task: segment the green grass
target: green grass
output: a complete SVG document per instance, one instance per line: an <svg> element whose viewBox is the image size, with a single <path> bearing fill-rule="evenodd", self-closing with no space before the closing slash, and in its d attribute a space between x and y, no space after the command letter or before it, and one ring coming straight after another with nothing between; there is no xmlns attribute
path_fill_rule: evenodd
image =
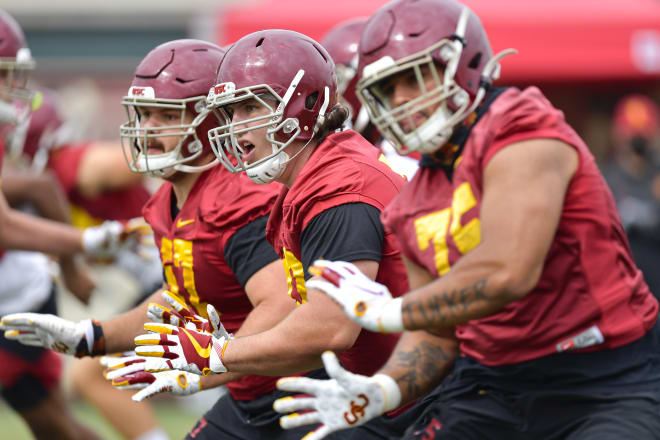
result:
<svg viewBox="0 0 660 440"><path fill-rule="evenodd" d="M154 402L154 407L159 424L170 436L172 440L182 439L201 415L203 411L199 413L186 412L179 403L173 402ZM124 438L101 417L95 409L88 404L80 401L72 402L73 410L78 420L91 428L105 440L119 440ZM0 440L28 440L32 438L29 430L20 417L0 400Z"/></svg>

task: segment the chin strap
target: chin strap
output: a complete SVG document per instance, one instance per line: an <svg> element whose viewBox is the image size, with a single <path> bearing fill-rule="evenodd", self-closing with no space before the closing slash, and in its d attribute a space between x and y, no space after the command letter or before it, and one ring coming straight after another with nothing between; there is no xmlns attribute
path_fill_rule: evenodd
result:
<svg viewBox="0 0 660 440"><path fill-rule="evenodd" d="M246 170L247 176L254 182L258 184L266 184L270 183L280 176L283 171L288 160L288 156L284 151L280 151L279 153L261 164Z"/></svg>
<svg viewBox="0 0 660 440"><path fill-rule="evenodd" d="M265 184L270 183L280 176L285 169L287 164L294 159L310 144L313 139L313 136L304 144L300 150L296 152L293 156L289 157L289 155L283 151L280 151L279 153L263 163L252 168L246 170L246 173L253 182L260 184Z"/></svg>

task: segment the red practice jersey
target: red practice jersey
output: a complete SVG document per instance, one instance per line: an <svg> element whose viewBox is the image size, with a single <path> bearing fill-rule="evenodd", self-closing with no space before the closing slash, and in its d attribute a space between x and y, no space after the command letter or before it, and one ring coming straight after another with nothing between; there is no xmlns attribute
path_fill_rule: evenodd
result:
<svg viewBox="0 0 660 440"><path fill-rule="evenodd" d="M77 176L82 157L88 151L92 143L66 145L52 152L48 165L60 183L71 205L72 213L72 225L80 227L86 227L98 224L105 220L126 220L141 216L142 208L151 195L142 184L137 184L127 188L105 191L97 196L92 198L82 195L77 187Z"/></svg>
<svg viewBox="0 0 660 440"><path fill-rule="evenodd" d="M251 182L244 173L232 174L220 165L202 173L194 185L188 197L177 216L172 220L171 209L173 193L171 183L165 182L145 206L143 213L145 220L153 227L156 245L160 247L160 253L168 289L184 298L199 315L207 317L206 306L210 303L216 308L227 331L235 333L253 308L243 288L230 268L224 254L225 246L234 233L254 220L268 214L277 194L278 185L258 185ZM236 400L249 400L274 390L277 378L251 375L228 384L229 391Z"/></svg>
<svg viewBox="0 0 660 440"><path fill-rule="evenodd" d="M438 278L446 274L457 261L481 242L480 203L483 192L483 172L492 156L509 144L532 139L548 138L561 140L576 149L580 164L568 187L556 235L546 258L541 278L535 288L523 299L510 303L497 313L456 327L461 353L489 366L516 363L568 350L599 350L618 347L640 338L653 326L657 318L658 306L635 265L613 199L588 148L564 120L563 113L552 106L536 87L531 87L522 91L512 88L499 95L473 128L461 155L456 161L452 181L442 169L422 168L383 214L383 222L397 234L403 254Z"/></svg>
<svg viewBox="0 0 660 440"><path fill-rule="evenodd" d="M405 181L377 158L374 147L353 130L330 134L315 150L301 171L290 189L283 187L276 202L268 222L267 237L283 260L289 284L289 295L299 303L306 302L305 276L302 262L301 237L303 230L315 216L330 208L349 203L365 203L382 210L398 193ZM344 367L353 372L369 375L376 371L385 362L398 339L398 335L375 333L363 330L352 348L340 353L339 357ZM376 281L386 285L394 296L400 296L408 290L407 278L394 235L386 231L384 238L382 255Z"/></svg>
<svg viewBox="0 0 660 440"><path fill-rule="evenodd" d="M1 173L4 158L5 150L6 146L4 141L1 137L0 140L0 171ZM0 258L1 260L5 253L5 249L0 249ZM1 178L0 181L1 183Z"/></svg>
<svg viewBox="0 0 660 440"><path fill-rule="evenodd" d="M4 159L5 149L6 149L5 142L1 137L0 140L0 169L1 171Z"/></svg>

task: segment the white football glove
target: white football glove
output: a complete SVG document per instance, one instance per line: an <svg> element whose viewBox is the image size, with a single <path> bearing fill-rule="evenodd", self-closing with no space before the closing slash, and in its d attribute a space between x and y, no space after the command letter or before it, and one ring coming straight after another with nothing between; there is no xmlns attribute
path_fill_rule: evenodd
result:
<svg viewBox="0 0 660 440"><path fill-rule="evenodd" d="M4 335L8 339L15 340L27 345L48 348L63 353L80 357L90 355L104 354L104 344L102 328L98 322L89 319L75 323L50 314L28 313L17 313L4 316L0 322L0 328L5 330Z"/></svg>
<svg viewBox="0 0 660 440"><path fill-rule="evenodd" d="M164 300L172 307L170 308L157 303L151 303L148 305L147 316L150 321L155 322L160 322L176 326L208 333L219 339L223 337L230 339L234 337L227 332L220 320L219 314L213 305L207 305L207 313L209 319L204 318L193 311L183 298L178 295L168 291L163 291L161 295Z"/></svg>
<svg viewBox="0 0 660 440"><path fill-rule="evenodd" d="M352 263L341 261L316 260L310 270L314 275L319 275L324 279L313 279L305 283L307 288L321 290L342 306L349 318L364 328L375 332L388 333L398 333L404 331L401 308L402 298L393 298L387 287L370 279L365 275Z"/></svg>
<svg viewBox="0 0 660 440"><path fill-rule="evenodd" d="M279 390L307 394L312 397L287 397L276 400L273 406L275 410L281 413L304 410L309 412L289 414L280 418L280 424L286 430L310 424L322 424L305 436L304 440L320 440L332 432L358 426L398 406L401 399L400 391L395 381L389 376L380 374L370 377L354 374L343 369L334 353L327 351L322 356L326 371L331 379L321 380L304 377L291 377L280 379L277 384Z"/></svg>
<svg viewBox="0 0 660 440"><path fill-rule="evenodd" d="M152 372L171 370L181 370L205 376L214 373L228 372L222 361L222 355L230 338L226 331L219 339L209 333L167 324L153 323L145 323L144 328L151 333L135 337L136 347L135 351L137 355L160 359L149 359L145 364L145 371ZM208 305L206 310L210 313L217 313L212 305Z"/></svg>
<svg viewBox="0 0 660 440"><path fill-rule="evenodd" d="M110 258L114 256L119 252L122 243L126 240L128 236L122 223L117 221L106 221L99 225L86 228L83 232L83 249L86 254L93 257L102 258Z"/></svg>
<svg viewBox="0 0 660 440"><path fill-rule="evenodd" d="M128 356L117 357L113 356L105 356L101 358L101 364L108 367L105 373L107 379L111 381L112 385L118 389L142 389L132 396L132 400L139 402L154 395L167 392L180 396L190 395L201 391L200 375L177 370L152 373L144 371L145 358L137 356L132 353L123 353Z"/></svg>
<svg viewBox="0 0 660 440"><path fill-rule="evenodd" d="M144 371L144 363L148 359L137 355L132 351L117 354L102 356L99 360L102 366L107 367L104 371L104 375L107 380L111 380L137 372Z"/></svg>

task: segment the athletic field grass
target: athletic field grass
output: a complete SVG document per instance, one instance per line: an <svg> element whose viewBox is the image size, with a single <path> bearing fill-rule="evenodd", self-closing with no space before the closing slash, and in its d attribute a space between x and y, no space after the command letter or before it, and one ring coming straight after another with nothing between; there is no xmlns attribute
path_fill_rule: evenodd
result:
<svg viewBox="0 0 660 440"><path fill-rule="evenodd" d="M154 402L154 407L160 425L170 436L172 440L181 440L204 412L196 413L185 410L182 405L174 401ZM81 401L73 401L72 406L77 419L97 432L104 440L121 440L124 438L102 418L93 407ZM30 432L20 417L0 400L0 440L28 440L32 439Z"/></svg>

